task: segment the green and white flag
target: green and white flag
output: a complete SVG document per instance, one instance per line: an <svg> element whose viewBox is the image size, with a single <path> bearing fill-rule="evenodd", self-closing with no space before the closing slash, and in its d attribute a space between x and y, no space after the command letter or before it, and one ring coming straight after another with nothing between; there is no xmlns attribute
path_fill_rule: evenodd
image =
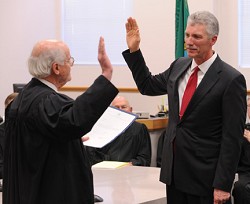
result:
<svg viewBox="0 0 250 204"><path fill-rule="evenodd" d="M176 58L180 57L187 56L187 54L184 39L185 35L185 31L187 22L187 19L189 15L189 11L188 4L187 0L176 0L176 4L175 21L175 31L176 29L175 36L175 56Z"/></svg>

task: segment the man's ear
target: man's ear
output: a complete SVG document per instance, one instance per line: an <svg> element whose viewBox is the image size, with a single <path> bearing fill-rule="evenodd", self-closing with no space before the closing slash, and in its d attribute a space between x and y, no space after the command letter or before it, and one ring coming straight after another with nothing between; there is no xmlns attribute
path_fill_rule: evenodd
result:
<svg viewBox="0 0 250 204"><path fill-rule="evenodd" d="M57 63L53 63L52 66L52 70L57 76L59 73L59 65Z"/></svg>
<svg viewBox="0 0 250 204"><path fill-rule="evenodd" d="M211 44L212 46L216 43L218 36L216 35L214 36L213 36L211 40Z"/></svg>
<svg viewBox="0 0 250 204"><path fill-rule="evenodd" d="M133 109L134 108L130 107L130 111L132 114Z"/></svg>

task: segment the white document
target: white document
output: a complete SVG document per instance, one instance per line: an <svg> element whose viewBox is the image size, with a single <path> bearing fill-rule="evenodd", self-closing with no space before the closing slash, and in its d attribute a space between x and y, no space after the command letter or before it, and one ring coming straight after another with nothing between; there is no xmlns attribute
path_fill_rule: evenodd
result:
<svg viewBox="0 0 250 204"><path fill-rule="evenodd" d="M93 165L92 164L92 168L97 169L114 169L126 166L129 166L130 165L129 162L112 161L111 161L104 161L97 163Z"/></svg>
<svg viewBox="0 0 250 204"><path fill-rule="evenodd" d="M137 117L137 115L123 111L119 109L109 106L93 127L91 131L84 136L89 136L89 140L85 141L84 145L93 147L100 148L104 146L112 141L118 136L126 130L134 121Z"/></svg>

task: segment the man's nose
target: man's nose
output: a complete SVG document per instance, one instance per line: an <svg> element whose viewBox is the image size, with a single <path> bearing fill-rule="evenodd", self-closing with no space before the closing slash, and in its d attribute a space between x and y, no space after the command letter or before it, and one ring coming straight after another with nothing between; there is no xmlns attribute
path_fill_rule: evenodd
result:
<svg viewBox="0 0 250 204"><path fill-rule="evenodd" d="M186 45L192 45L193 44L193 40L192 37L186 37L185 40Z"/></svg>

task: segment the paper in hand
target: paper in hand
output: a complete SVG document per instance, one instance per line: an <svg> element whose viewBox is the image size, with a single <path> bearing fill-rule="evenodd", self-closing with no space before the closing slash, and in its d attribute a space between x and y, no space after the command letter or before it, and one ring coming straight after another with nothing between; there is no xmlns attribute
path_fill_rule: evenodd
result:
<svg viewBox="0 0 250 204"><path fill-rule="evenodd" d="M104 146L112 141L118 136L126 130L134 121L137 117L137 115L123 111L114 107L110 106L106 110L93 127L91 131L84 136L89 136L89 140L85 141L84 145L93 147L100 148Z"/></svg>

